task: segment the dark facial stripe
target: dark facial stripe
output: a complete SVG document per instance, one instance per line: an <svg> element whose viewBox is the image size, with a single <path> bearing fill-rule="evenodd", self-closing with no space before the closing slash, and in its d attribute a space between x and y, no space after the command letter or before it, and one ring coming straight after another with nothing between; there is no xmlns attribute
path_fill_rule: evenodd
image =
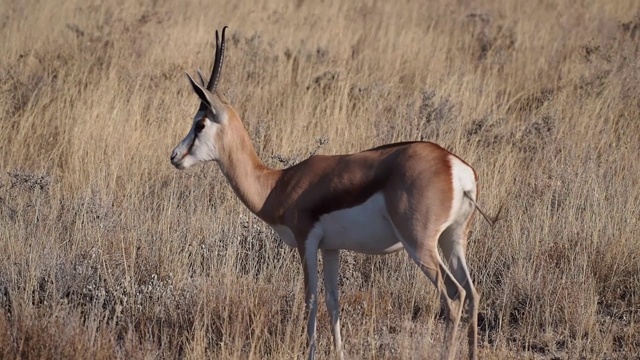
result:
<svg viewBox="0 0 640 360"><path fill-rule="evenodd" d="M188 151L187 149L187 154L190 154L193 147L198 136L198 135L199 134L194 131L195 134L193 140L189 146ZM206 119L202 118L197 122L204 122L204 120Z"/></svg>

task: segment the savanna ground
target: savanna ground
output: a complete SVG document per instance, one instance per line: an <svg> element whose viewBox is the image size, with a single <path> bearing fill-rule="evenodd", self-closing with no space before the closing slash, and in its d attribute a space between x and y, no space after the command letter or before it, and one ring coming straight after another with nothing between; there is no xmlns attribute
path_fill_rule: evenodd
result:
<svg viewBox="0 0 640 360"><path fill-rule="evenodd" d="M229 24L227 55L220 88L238 109L262 159L271 166L287 166L313 153L332 154L352 152L389 142L420 139L436 141L474 165L481 179L480 204L492 214L504 203L503 219L493 229L477 216L470 235L468 259L481 298L480 349L481 358L623 359L640 357L640 65L640 3L636 1L370 1L174 2L161 0L135 1L0 1L0 11L0 269L0 358L31 358L295 358L305 352L302 277L296 252L279 242L272 231L243 208L213 163L179 173L168 163L171 150L186 133L199 103L182 72L211 67L215 29ZM419 359L437 357L444 327L435 289L403 252L383 257L343 254L341 272L343 334L348 359ZM319 317L319 356L331 358L331 341L326 310L321 305ZM460 336L460 356L466 355L466 341Z"/></svg>

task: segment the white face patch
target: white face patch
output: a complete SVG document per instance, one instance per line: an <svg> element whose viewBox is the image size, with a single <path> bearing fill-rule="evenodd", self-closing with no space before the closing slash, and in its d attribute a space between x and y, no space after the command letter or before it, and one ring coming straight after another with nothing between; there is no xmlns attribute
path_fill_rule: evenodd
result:
<svg viewBox="0 0 640 360"><path fill-rule="evenodd" d="M198 112L195 117L191 128L189 132L183 140L176 147L173 152L171 159L172 164L179 169L186 169L192 166L203 162L212 161L217 161L219 157L218 145L215 143L217 132L221 125L206 118L204 112Z"/></svg>

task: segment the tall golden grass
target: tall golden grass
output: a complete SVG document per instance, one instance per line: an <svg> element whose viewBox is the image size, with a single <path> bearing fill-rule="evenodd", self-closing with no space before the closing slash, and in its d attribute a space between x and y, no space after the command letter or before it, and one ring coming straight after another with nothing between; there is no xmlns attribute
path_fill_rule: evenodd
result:
<svg viewBox="0 0 640 360"><path fill-rule="evenodd" d="M296 253L282 244L271 230L242 207L213 163L180 173L170 166L169 153L187 131L198 104L182 72L211 67L214 29L229 24L227 54L220 87L238 109L261 157L273 167L302 160L326 140L319 153L330 154L353 152L389 142L421 139L437 142L474 165L480 176L482 206L493 212L503 203L506 217L493 228L476 219L470 238L468 260L481 297L480 354L482 358L624 359L640 357L640 3L636 1L367 1L175 2L160 0L98 2L1 0L0 5L0 145L0 358L296 358L305 353L302 277ZM342 317L346 353L349 358L424 359L438 356L443 328L436 291L403 252L383 257L343 254L341 267ZM319 357L332 357L327 314L322 307L319 316Z"/></svg>

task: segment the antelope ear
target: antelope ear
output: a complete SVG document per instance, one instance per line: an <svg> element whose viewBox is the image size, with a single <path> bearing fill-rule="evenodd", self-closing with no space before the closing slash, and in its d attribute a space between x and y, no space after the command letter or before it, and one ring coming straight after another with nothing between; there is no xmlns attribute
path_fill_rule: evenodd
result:
<svg viewBox="0 0 640 360"><path fill-rule="evenodd" d="M199 84L203 87L205 86L206 82L203 75L199 69L198 68L197 73L199 81Z"/></svg>
<svg viewBox="0 0 640 360"><path fill-rule="evenodd" d="M203 103L207 105L210 108L212 108L212 103L208 95L206 90L199 84L187 73L186 74L193 89Z"/></svg>

